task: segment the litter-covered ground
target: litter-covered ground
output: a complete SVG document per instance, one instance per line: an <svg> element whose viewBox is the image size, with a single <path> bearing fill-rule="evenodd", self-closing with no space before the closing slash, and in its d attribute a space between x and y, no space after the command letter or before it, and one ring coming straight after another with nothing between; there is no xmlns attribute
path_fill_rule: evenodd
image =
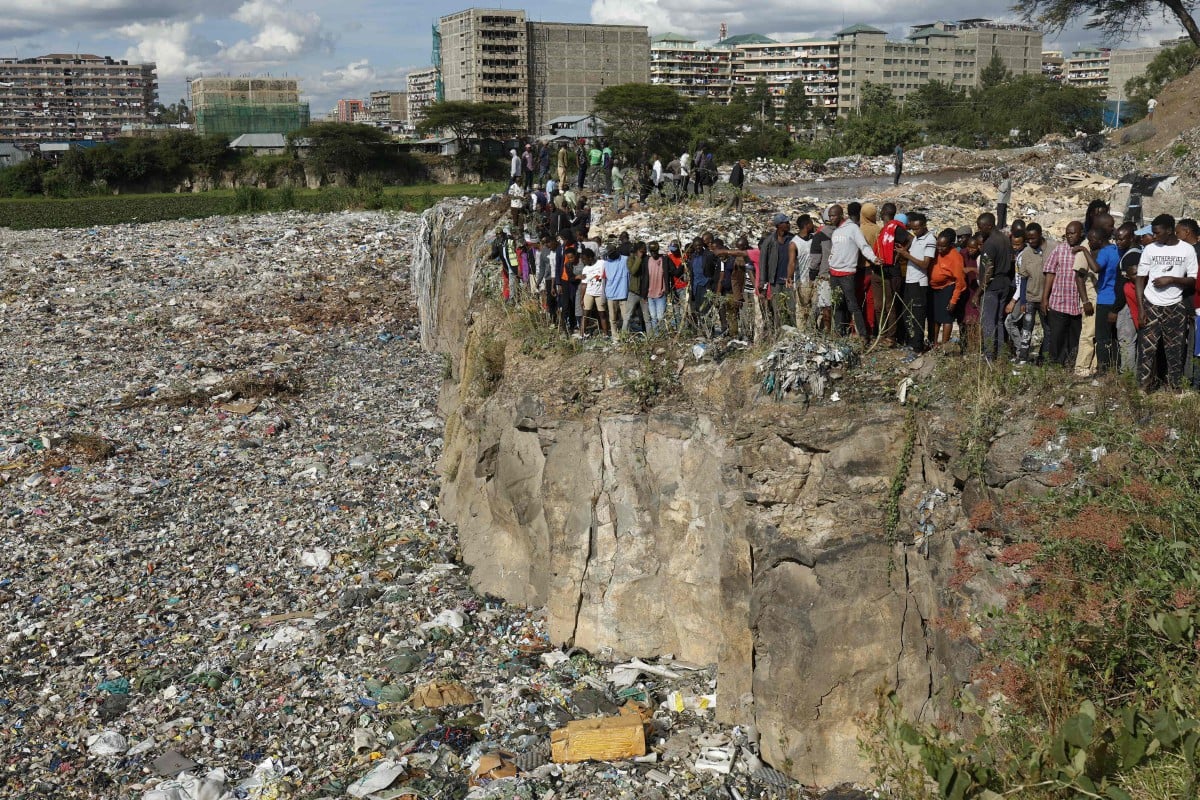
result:
<svg viewBox="0 0 1200 800"><path fill-rule="evenodd" d="M442 360L421 350L407 267L419 219L414 214L290 214L59 232L0 232L0 410L0 506L4 546L0 561L0 796L168 800L305 797L432 798L643 798L801 796L804 790L757 760L754 730L722 728L713 721L714 668L662 659L621 666L602 662L603 654L556 651L546 642L541 614L473 594L457 558L455 532L438 517L437 496L442 423L435 414Z"/></svg>

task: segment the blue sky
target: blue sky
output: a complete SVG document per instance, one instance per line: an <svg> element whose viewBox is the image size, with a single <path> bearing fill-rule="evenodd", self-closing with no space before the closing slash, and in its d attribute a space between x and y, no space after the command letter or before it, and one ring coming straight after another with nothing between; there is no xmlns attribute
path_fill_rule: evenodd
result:
<svg viewBox="0 0 1200 800"><path fill-rule="evenodd" d="M207 0L202 5L190 0L0 0L0 56L25 58L52 52L82 52L158 63L161 102L170 103L185 96L187 76L263 74L297 76L316 117L342 98L363 97L373 89L403 89L403 75L430 60L430 28L437 18L470 5L376 0ZM962 16L964 4L945 0L912 0L900 4L845 0L832 15L827 0L592 0L588 3L542 2L504 3L499 7L523 8L531 19L579 22L610 22L647 25L653 34L672 29L705 40L715 39L721 21L728 24L730 34L757 32L793 38L830 33L846 24L865 22L901 36L911 24ZM1149 30L1126 45L1150 44L1181 32L1175 23L1155 17ZM1074 27L1046 46L1067 49L1100 42L1097 35ZM969 15L1003 19L1013 17L1006 2L971 3Z"/></svg>

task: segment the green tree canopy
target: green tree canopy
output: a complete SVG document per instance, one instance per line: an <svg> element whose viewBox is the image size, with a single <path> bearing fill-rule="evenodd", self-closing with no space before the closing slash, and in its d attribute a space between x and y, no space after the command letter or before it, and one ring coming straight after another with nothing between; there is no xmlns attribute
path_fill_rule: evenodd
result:
<svg viewBox="0 0 1200 800"><path fill-rule="evenodd" d="M341 174L352 184L368 171L388 169L397 153L387 146L392 142L389 133L369 125L326 122L315 124L288 135L289 146L293 148L298 140L308 140L308 161L325 175Z"/></svg>
<svg viewBox="0 0 1200 800"><path fill-rule="evenodd" d="M629 163L643 166L649 163L651 155L657 152L666 161L688 143L683 123L686 107L683 98L671 87L640 84L622 84L604 88L597 93L593 102L595 113L607 123L606 137L629 159Z"/></svg>
<svg viewBox="0 0 1200 800"><path fill-rule="evenodd" d="M758 77L747 96L747 103L756 117L772 123L775 121L776 111L767 81L762 77Z"/></svg>
<svg viewBox="0 0 1200 800"><path fill-rule="evenodd" d="M472 143L484 139L506 140L523 130L525 126L509 104L460 101L439 101L432 104L426 109L424 118L417 127L418 132L424 135L447 130L457 140L460 154L469 152Z"/></svg>
<svg viewBox="0 0 1200 800"><path fill-rule="evenodd" d="M868 82L863 85L858 112L840 122L838 132L845 152L869 155L881 155L889 153L899 144L907 144L916 136L918 128L914 121L900 108L888 87Z"/></svg>
<svg viewBox="0 0 1200 800"><path fill-rule="evenodd" d="M1004 83L1012 78L1012 74L1005 65L997 50L993 50L989 63L980 72L980 90L986 92Z"/></svg>
<svg viewBox="0 0 1200 800"><path fill-rule="evenodd" d="M1016 3L1010 8L1025 20L1052 32L1060 32L1067 26L1086 19L1085 28L1099 30L1112 41L1121 41L1134 33L1147 27L1151 20L1170 14L1176 18L1194 44L1200 47L1200 29L1192 15L1196 0L1030 0Z"/></svg>
<svg viewBox="0 0 1200 800"><path fill-rule="evenodd" d="M800 79L795 79L789 86L786 92L781 121L787 126L798 127L808 119L811 109L805 90L805 83Z"/></svg>

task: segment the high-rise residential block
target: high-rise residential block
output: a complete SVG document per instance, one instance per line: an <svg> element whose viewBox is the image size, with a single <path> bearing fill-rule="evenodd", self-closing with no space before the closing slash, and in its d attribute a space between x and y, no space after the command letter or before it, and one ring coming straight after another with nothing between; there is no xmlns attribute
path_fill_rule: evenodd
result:
<svg viewBox="0 0 1200 800"><path fill-rule="evenodd" d="M127 61L87 54L50 54L28 59L0 58L0 140L30 141L43 140L105 140L115 138L123 126L153 122L152 111L157 101L156 64L131 64Z"/></svg>
<svg viewBox="0 0 1200 800"><path fill-rule="evenodd" d="M369 110L372 121L380 123L406 123L408 119L408 112L407 93L398 91L371 91L369 98Z"/></svg>
<svg viewBox="0 0 1200 800"><path fill-rule="evenodd" d="M439 81L437 67L428 67L410 72L406 77L408 116L410 123L415 126L423 120L425 115L425 109L432 103L439 99L437 89Z"/></svg>
<svg viewBox="0 0 1200 800"><path fill-rule="evenodd" d="M700 44L695 40L677 33L666 33L651 37L650 48L649 75L651 84L668 86L688 98L728 102L733 81L733 49Z"/></svg>

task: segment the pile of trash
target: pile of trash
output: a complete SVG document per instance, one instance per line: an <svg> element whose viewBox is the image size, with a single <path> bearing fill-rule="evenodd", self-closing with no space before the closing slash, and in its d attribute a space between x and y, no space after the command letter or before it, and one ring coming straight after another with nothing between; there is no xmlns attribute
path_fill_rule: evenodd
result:
<svg viewBox="0 0 1200 800"><path fill-rule="evenodd" d="M0 307L6 334L0 361L0 523L3 527L0 753L0 795L117 800L315 797L406 798L626 796L644 798L800 796L800 786L760 763L754 731L717 724L715 668L664 659L613 665L611 655L552 649L541 613L475 594L458 559L456 533L437 513L443 423L435 414L442 360L422 350L408 265L420 220L415 214L283 214L58 231L0 232Z"/></svg>
<svg viewBox="0 0 1200 800"><path fill-rule="evenodd" d="M846 341L835 341L785 325L780 339L768 354L756 364L757 373L762 376L761 393L781 400L791 393L807 400L826 398L826 391L860 361L858 352ZM834 391L829 394L828 400L835 402L840 399L839 393Z"/></svg>

